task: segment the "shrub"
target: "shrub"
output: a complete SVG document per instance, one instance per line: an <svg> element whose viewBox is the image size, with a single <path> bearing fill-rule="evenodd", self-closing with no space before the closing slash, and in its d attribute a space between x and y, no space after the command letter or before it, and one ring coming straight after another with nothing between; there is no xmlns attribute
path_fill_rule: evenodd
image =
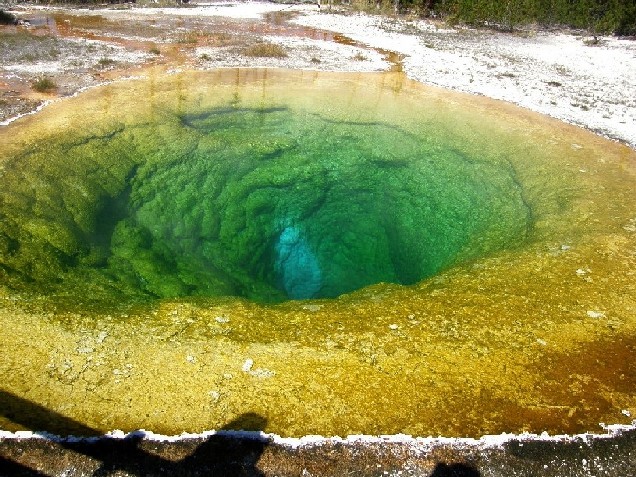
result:
<svg viewBox="0 0 636 477"><path fill-rule="evenodd" d="M196 32L187 32L185 33L181 33L176 39L176 43L183 44L196 44L198 41L198 36Z"/></svg>
<svg viewBox="0 0 636 477"><path fill-rule="evenodd" d="M9 25L16 24L17 20L15 16L0 9L0 24Z"/></svg>
<svg viewBox="0 0 636 477"><path fill-rule="evenodd" d="M57 88L56 83L51 79L47 77L40 77L33 82L31 86L35 91L42 92L49 92Z"/></svg>
<svg viewBox="0 0 636 477"><path fill-rule="evenodd" d="M116 61L110 58L104 57L98 61L98 66L102 67L103 68L114 65L116 62Z"/></svg>
<svg viewBox="0 0 636 477"><path fill-rule="evenodd" d="M277 44L263 42L252 45L243 50L243 55L253 57L270 57L283 58L288 56L287 53L283 47Z"/></svg>

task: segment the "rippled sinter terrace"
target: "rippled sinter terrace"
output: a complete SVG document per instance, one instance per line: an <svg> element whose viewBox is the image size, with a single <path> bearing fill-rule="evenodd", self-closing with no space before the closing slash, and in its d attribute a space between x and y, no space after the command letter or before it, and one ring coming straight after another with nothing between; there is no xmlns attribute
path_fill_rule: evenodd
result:
<svg viewBox="0 0 636 477"><path fill-rule="evenodd" d="M169 434L221 427L240 414L252 412L267 418L269 431L284 435L378 433L465 435L526 431L572 432L599 431L598 422L629 422L628 413L636 414L636 375L631 364L636 352L636 153L581 130L502 103L427 88L396 74L339 75L261 70L226 70L213 73L150 74L149 79L120 82L59 103L3 129L0 241L2 388L99 430L146 428ZM6 414L0 428L20 429Z"/></svg>

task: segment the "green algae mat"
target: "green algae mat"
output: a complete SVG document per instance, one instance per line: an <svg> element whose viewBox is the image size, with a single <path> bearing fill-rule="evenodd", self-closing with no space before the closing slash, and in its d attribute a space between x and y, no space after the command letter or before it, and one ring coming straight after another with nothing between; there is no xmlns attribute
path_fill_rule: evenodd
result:
<svg viewBox="0 0 636 477"><path fill-rule="evenodd" d="M161 73L149 69L147 76L111 84L51 105L0 130L0 303L1 389L51 412L50 421L36 419L43 431L74 432L59 416L97 431L146 429L169 434L219 428L243 415L257 415L265 431L285 435L395 434L465 436L524 431L559 433L601 432L600 423L628 423L636 412L636 374L631 363L636 353L636 152L579 129L503 103L422 86L398 74L336 74L266 70ZM0 410L0 429L28 429L27 407Z"/></svg>

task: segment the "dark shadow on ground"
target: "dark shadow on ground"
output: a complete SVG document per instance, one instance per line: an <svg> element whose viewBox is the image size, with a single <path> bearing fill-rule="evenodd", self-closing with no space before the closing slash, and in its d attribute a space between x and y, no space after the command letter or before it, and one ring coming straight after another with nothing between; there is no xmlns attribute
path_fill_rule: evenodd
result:
<svg viewBox="0 0 636 477"><path fill-rule="evenodd" d="M454 464L438 463L430 477L480 477L481 475L479 471L473 466L468 464L458 463Z"/></svg>
<svg viewBox="0 0 636 477"><path fill-rule="evenodd" d="M6 391L0 389L0 416L4 417L26 429L34 431L43 431L60 436L69 435L86 437L102 435L102 433L85 425L80 423L49 409Z"/></svg>
<svg viewBox="0 0 636 477"><path fill-rule="evenodd" d="M196 469L204 475L265 477L263 473L257 468L258 461L269 443L268 439L250 434L254 438L246 439L239 438L242 433L230 432L235 430L262 431L265 427L268 421L258 414L249 413L243 415L224 426L222 430L214 436L207 439L197 447L194 453L178 462L175 467L175 473L179 475L187 475L190 469Z"/></svg>
<svg viewBox="0 0 636 477"><path fill-rule="evenodd" d="M87 457L93 468L96 460L99 466L90 473L95 477L121 474L145 476L216 476L261 477L265 475L256 467L261 455L270 442L260 431L265 429L268 420L257 414L249 413L242 415L230 422L212 436L201 440L192 451L188 450L185 456L163 455L154 448L153 441L144 438L144 432L136 432L123 439L104 437L97 439L75 439L67 438L55 439L55 444L62 448ZM74 436L100 436L100 432L39 405L5 391L0 391L0 414L13 422L33 431L61 435L60 430L72 430ZM40 476L44 475L12 456L0 454L0 475Z"/></svg>
<svg viewBox="0 0 636 477"><path fill-rule="evenodd" d="M15 477L49 477L45 474L41 473L26 466L22 465L4 457L0 456L0 477L8 476Z"/></svg>

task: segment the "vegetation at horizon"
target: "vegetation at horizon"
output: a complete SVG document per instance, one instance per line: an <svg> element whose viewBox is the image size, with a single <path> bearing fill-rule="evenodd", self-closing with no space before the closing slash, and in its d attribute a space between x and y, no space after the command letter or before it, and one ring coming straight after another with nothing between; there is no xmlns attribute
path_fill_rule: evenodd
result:
<svg viewBox="0 0 636 477"><path fill-rule="evenodd" d="M522 25L537 24L544 27L561 26L587 30L592 34L636 35L636 0L352 0L352 4L355 8L367 11L377 10L404 13L413 13L423 17L441 18L449 23L462 23L478 26L487 26L509 31Z"/></svg>

